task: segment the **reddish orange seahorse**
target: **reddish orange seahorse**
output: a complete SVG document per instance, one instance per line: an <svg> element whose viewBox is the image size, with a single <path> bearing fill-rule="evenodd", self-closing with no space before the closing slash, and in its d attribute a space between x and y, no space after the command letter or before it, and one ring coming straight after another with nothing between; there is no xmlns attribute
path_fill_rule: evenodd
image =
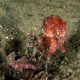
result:
<svg viewBox="0 0 80 80"><path fill-rule="evenodd" d="M41 38L40 36L40 44L45 47L43 48L46 48L46 52L44 53L48 56L50 56L54 54L56 50L57 46L58 43L60 47L60 50L64 53L65 52L64 43L66 39L66 23L61 19L62 18L49 16L45 18L43 22L43 29L44 33L43 31Z"/></svg>

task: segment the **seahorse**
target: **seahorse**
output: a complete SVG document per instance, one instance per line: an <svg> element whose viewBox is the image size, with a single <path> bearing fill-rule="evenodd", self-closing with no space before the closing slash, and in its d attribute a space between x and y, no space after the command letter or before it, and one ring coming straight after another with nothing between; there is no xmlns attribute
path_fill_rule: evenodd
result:
<svg viewBox="0 0 80 80"><path fill-rule="evenodd" d="M19 63L15 60L16 55L17 56L15 52L13 52L9 54L6 59L7 59L8 64L15 69L18 70L22 71L24 69L33 69L34 71L35 67L33 64L29 63L21 63L23 62Z"/></svg>
<svg viewBox="0 0 80 80"><path fill-rule="evenodd" d="M57 48L57 45L61 46L60 47L60 49L64 54L65 50L64 43L66 39L66 22L65 22L59 17L55 17L49 16L45 18L43 22L43 26L42 27L44 32L40 34L42 34L41 38L40 36L40 41L39 41L41 44L42 45L46 48L46 50L45 54L49 56L53 55L55 52Z"/></svg>

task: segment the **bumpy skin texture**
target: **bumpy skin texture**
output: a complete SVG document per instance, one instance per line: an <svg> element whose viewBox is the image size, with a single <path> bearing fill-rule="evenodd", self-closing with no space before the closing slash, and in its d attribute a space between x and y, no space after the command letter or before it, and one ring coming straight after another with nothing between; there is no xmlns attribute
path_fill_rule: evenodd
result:
<svg viewBox="0 0 80 80"><path fill-rule="evenodd" d="M35 69L35 66L33 64L29 63L25 63L21 62L21 63L15 60L16 55L17 56L15 52L10 53L7 57L7 61L9 65L17 70L23 71L21 70L26 69Z"/></svg>
<svg viewBox="0 0 80 80"><path fill-rule="evenodd" d="M48 56L51 56L55 53L57 46L58 43L60 47L60 50L64 53L65 52L64 43L66 39L66 23L62 21L62 19L58 17L55 17L49 16L45 18L43 22L43 31L44 31L42 36L39 38L41 39L40 41L41 45L43 45L45 49L46 47L46 52L44 53Z"/></svg>

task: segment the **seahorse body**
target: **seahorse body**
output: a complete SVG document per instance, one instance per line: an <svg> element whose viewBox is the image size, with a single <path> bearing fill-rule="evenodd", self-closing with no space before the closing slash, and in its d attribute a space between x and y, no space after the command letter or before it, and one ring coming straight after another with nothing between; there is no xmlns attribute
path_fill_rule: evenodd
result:
<svg viewBox="0 0 80 80"><path fill-rule="evenodd" d="M30 69L35 69L35 66L33 64L29 63L18 63L15 59L16 55L17 56L15 52L13 52L9 54L7 58L7 61L9 65L17 70Z"/></svg>
<svg viewBox="0 0 80 80"><path fill-rule="evenodd" d="M55 50L56 52L57 44L59 44L60 48L61 51L64 52L65 52L64 43L66 39L66 23L64 21L63 22L61 18L57 17L56 17L49 16L45 18L43 22L43 31L44 31L43 35L41 39L41 44L46 48L48 48L46 52L45 53L46 55L51 56L53 53L54 55Z"/></svg>

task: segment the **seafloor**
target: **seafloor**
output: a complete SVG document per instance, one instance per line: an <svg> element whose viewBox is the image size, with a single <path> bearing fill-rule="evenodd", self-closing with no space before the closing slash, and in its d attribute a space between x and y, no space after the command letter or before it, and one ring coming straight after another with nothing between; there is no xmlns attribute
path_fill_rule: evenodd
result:
<svg viewBox="0 0 80 80"><path fill-rule="evenodd" d="M1 78L0 80L21 80L80 80L80 0L0 0L0 78ZM10 54L11 52L15 51L22 55L29 54L30 58L33 58L30 56L34 53L36 53L35 48L33 52L34 41L33 41L35 36L37 37L38 35L41 31L42 24L45 17L50 16L50 15L62 17L61 18L66 22L67 26L67 38L65 44L66 51L64 55L58 50L56 52L51 59L50 64L48 64L47 75L44 79L42 75L38 76L40 77L34 78L34 77L41 72L44 71L43 74L45 74L46 76L45 69L40 69L42 70L35 72L36 71L32 71L33 75L31 79L29 79L25 77L23 77L25 74L24 72L19 75L16 71L15 71L11 69L7 69L9 68L7 63L6 60L6 56ZM35 66L36 64L37 66L39 65L37 61L36 62ZM41 62L45 63L43 62L45 61L43 58ZM18 76L15 76L14 78L13 74L16 75L18 74ZM44 63L43 66L45 66ZM9 78L9 79L7 78L8 76ZM27 74L29 74L28 72ZM40 53L41 55L41 52ZM10 70L12 71L9 71ZM20 76L20 79L19 77ZM22 77L21 76L22 75Z"/></svg>

